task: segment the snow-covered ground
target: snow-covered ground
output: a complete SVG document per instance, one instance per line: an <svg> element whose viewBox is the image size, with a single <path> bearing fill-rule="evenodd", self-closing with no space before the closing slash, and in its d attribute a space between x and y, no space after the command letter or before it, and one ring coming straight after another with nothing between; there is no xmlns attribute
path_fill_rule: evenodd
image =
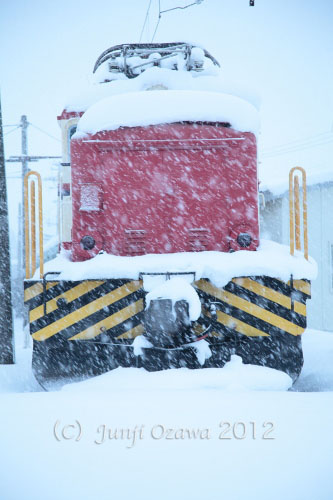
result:
<svg viewBox="0 0 333 500"><path fill-rule="evenodd" d="M308 330L303 336L305 362L302 374L292 390L286 391L290 384L288 377L269 369L243 365L237 356L222 370L189 371L185 369L154 373L133 369L121 369L81 383L68 385L60 390L46 393L40 389L29 368L30 349L23 349L23 340L18 337L17 364L13 366L0 366L0 500L20 500L133 499L250 499L333 499L332 461L333 457L332 413L333 408L333 333Z"/></svg>

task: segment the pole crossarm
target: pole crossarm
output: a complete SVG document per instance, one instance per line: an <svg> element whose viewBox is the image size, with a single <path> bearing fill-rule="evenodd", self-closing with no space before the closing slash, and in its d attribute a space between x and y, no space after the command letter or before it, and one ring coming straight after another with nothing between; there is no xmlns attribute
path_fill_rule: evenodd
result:
<svg viewBox="0 0 333 500"><path fill-rule="evenodd" d="M29 162L34 162L43 159L59 159L63 157L59 156L36 156L26 155L23 155L19 156L9 156L11 157L5 161L8 162L21 162L24 160L28 161Z"/></svg>

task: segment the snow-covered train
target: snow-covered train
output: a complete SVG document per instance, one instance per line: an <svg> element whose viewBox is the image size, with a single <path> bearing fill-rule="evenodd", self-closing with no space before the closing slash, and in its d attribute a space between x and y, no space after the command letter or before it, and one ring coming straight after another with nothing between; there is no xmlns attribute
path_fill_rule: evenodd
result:
<svg viewBox="0 0 333 500"><path fill-rule="evenodd" d="M244 362L266 366L287 372L294 380L299 375L303 362L301 335L306 327L306 301L309 297L313 264L299 252L294 255L277 243L259 241L257 157L258 112L254 101L237 88L237 93L221 76L218 62L206 50L188 43L118 45L99 56L94 69L94 83L74 96L58 118L63 137L63 157L59 194L60 256L43 267L41 254L40 276L35 273L35 195L28 195L28 178L26 182L26 206L32 204L32 222L27 219L26 248L33 247L31 264L29 250L25 286L25 301L29 309L30 332L33 339L33 368L38 380L96 375L117 367L142 367L150 371L181 367L196 368L223 367L233 353L239 355ZM292 203L291 237L293 242L296 227L296 249L300 249L299 184ZM304 230L306 234L306 214L304 210Z"/></svg>

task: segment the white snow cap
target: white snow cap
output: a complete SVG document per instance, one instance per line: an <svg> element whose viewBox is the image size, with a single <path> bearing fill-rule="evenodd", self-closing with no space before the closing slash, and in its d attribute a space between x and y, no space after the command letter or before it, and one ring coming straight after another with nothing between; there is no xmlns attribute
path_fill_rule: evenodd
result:
<svg viewBox="0 0 333 500"><path fill-rule="evenodd" d="M238 97L214 92L173 90L164 91L156 90L157 91L137 92L114 96L100 101L87 110L78 123L76 138L81 134L93 134L105 130L114 130L120 127L130 127L189 121L229 122L232 127L240 131L258 133L259 129L259 114L253 105Z"/></svg>
<svg viewBox="0 0 333 500"><path fill-rule="evenodd" d="M189 315L191 321L195 321L201 316L201 303L197 293L195 290L185 279L176 277L166 281L149 292L146 297L146 308L148 308L151 300L162 299L171 299L173 305L180 300L186 300L189 305Z"/></svg>
<svg viewBox="0 0 333 500"><path fill-rule="evenodd" d="M216 287L224 287L233 277L250 276L268 276L282 279L287 282L292 274L295 279L315 279L317 275L317 266L314 260L309 256L309 261L305 260L301 252L296 252L295 256L290 256L290 247L266 240L262 240L260 246L257 251L248 251L244 250L231 253L209 251L189 253L185 252L173 254L152 254L131 257L110 255L105 253L83 262L70 262L65 251L55 259L45 264L45 272L52 271L61 271L60 279L68 280L99 279L115 279L119 278L138 279L140 273L195 272L195 279L208 278ZM40 270L37 270L34 279L38 279Z"/></svg>
<svg viewBox="0 0 333 500"><path fill-rule="evenodd" d="M259 130L259 118L258 113L254 106L240 98L226 94L219 94L215 92L172 90L165 91L161 90L146 92L136 92L114 96L100 101L89 108L82 117L78 124L76 138L83 134L94 134L103 130L115 130L120 127L132 127L189 121L229 122L233 128L243 132L252 132L256 134Z"/></svg>

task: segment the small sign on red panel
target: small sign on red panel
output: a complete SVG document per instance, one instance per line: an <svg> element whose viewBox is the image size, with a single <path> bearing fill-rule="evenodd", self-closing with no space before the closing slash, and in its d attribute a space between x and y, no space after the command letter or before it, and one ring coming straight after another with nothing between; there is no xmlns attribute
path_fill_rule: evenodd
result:
<svg viewBox="0 0 333 500"><path fill-rule="evenodd" d="M103 198L103 192L101 184L90 183L88 184L82 184L80 190L80 211L93 212L102 210Z"/></svg>

